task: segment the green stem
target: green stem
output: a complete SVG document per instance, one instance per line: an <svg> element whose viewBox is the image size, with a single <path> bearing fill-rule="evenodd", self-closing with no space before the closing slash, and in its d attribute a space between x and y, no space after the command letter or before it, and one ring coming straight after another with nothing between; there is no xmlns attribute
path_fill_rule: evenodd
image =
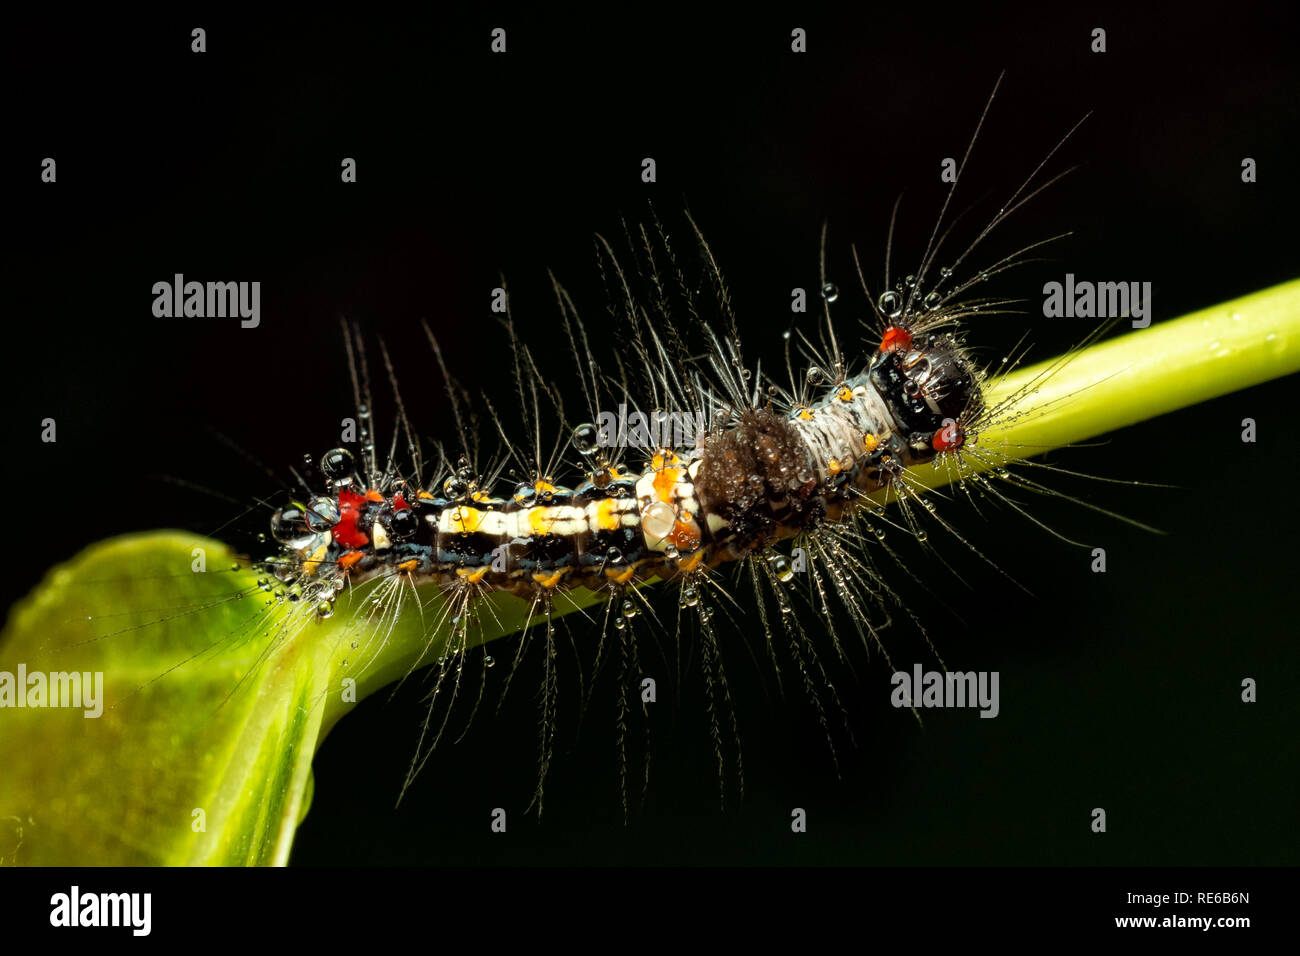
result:
<svg viewBox="0 0 1300 956"><path fill-rule="evenodd" d="M50 572L34 593L14 608L0 641L0 672L25 668L103 673L105 706L101 719L85 720L79 712L38 708L6 711L0 753L0 864L284 863L310 793L310 759L331 725L361 698L438 655L448 635L426 633L441 609L436 589L423 589L423 613L403 613L389 630L366 625L374 585L352 591L332 621L310 621L268 659L262 657L275 620L290 612L281 604L266 619L255 572L229 571L232 557L221 543L177 532L157 532L104 541ZM1300 279L1079 351L1063 359L1014 372L988 387L1002 423L976 437L983 467L1048 451L1300 370ZM527 622L530 604L510 595L494 595L479 610L488 631L473 638L484 641L518 632ZM919 469L919 482L938 486L956 477L956 468ZM115 633L99 639L89 636L88 616ZM598 599L586 593L566 596L580 606ZM193 566L203 553L219 574ZM241 589L252 596L236 602L229 595Z"/></svg>
<svg viewBox="0 0 1300 956"><path fill-rule="evenodd" d="M985 398L990 407L1007 404L997 415L1000 423L982 432L977 440L981 461L970 458L976 470L986 470L1008 460L1024 458L1088 439L1300 370L1300 280L1293 281L1100 343L1061 358L1012 372L988 388ZM920 469L919 483L930 488L956 479L956 469Z"/></svg>

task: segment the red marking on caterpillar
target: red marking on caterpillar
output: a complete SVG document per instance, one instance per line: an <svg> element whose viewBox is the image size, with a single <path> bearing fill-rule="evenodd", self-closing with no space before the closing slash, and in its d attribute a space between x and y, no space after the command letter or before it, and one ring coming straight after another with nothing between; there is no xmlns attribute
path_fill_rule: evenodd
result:
<svg viewBox="0 0 1300 956"><path fill-rule="evenodd" d="M340 520L330 528L334 542L349 550L357 550L366 547L371 539L357 528L367 496L345 488L338 492L338 507L340 514Z"/></svg>

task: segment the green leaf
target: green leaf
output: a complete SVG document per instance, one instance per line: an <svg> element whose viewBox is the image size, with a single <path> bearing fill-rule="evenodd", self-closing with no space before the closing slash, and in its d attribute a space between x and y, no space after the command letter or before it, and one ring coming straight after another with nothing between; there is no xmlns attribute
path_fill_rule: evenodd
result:
<svg viewBox="0 0 1300 956"><path fill-rule="evenodd" d="M233 570L234 557L222 543L178 531L120 537L93 546L52 572L13 613L0 643L0 672L83 672L103 674L103 715L87 718L83 709L32 707L0 709L0 861L31 865L284 864L296 826L306 811L311 759L327 731L356 701L436 656L445 631L432 643L428 633L442 606L436 589L422 590L423 614L406 613L379 638L366 617L373 586L361 586L340 597L336 616L329 621L260 589L256 572ZM486 640L519 630L527 619L528 604L512 595L493 595L483 612ZM595 602L595 596L582 591L556 613ZM200 550L208 571L193 571ZM355 680L355 693L345 694L344 678Z"/></svg>
<svg viewBox="0 0 1300 956"><path fill-rule="evenodd" d="M423 610L375 625L374 585L348 591L331 620L258 589L256 573L229 569L234 557L217 541L171 531L120 538L94 545L51 573L12 613L0 642L0 672L83 671L103 673L105 709L98 719L64 708L0 709L0 862L32 865L283 864L310 797L312 756L331 726L353 706L343 682L355 680L356 701L437 657L447 629L435 627L442 609L436 589L421 590ZM1014 373L991 387L990 402L1012 402L1019 416L978 439L993 460L1035 454L1300 370L1300 280L1082 350L1069 359ZM493 595L482 612L486 640L520 631L529 620L530 605L510 595ZM922 469L921 482L939 486L955 476L951 469ZM580 591L559 612L567 613L596 603L595 595ZM196 549L204 549L208 571L193 571Z"/></svg>

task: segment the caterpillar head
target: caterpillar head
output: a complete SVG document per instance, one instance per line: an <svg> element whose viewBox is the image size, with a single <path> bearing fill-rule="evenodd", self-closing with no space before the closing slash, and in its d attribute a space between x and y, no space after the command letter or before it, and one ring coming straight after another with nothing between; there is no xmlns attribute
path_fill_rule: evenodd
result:
<svg viewBox="0 0 1300 956"><path fill-rule="evenodd" d="M952 334L933 335L914 333L903 326L890 326L885 330L879 350L872 361L869 373L872 383L885 401L907 445L914 462L930 461L939 453L960 448L967 439L965 424L973 420L984 406L979 375Z"/></svg>

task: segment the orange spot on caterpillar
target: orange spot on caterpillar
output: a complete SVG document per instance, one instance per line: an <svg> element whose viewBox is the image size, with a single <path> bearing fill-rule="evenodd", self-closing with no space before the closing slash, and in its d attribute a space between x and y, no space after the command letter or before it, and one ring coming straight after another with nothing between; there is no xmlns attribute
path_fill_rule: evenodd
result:
<svg viewBox="0 0 1300 956"><path fill-rule="evenodd" d="M653 486L660 500L668 503L672 502L672 491L680 479L682 471L680 468L669 468L665 467L656 472L653 482ZM660 456L655 456L657 462Z"/></svg>
<svg viewBox="0 0 1300 956"><path fill-rule="evenodd" d="M700 546L701 534L699 526L690 515L685 515L675 523L673 531L669 537L674 547L681 551L694 551Z"/></svg>
<svg viewBox="0 0 1300 956"><path fill-rule="evenodd" d="M890 325L885 331L879 349L880 353L898 349L904 349L910 347L912 342L912 336L909 331L899 326Z"/></svg>

